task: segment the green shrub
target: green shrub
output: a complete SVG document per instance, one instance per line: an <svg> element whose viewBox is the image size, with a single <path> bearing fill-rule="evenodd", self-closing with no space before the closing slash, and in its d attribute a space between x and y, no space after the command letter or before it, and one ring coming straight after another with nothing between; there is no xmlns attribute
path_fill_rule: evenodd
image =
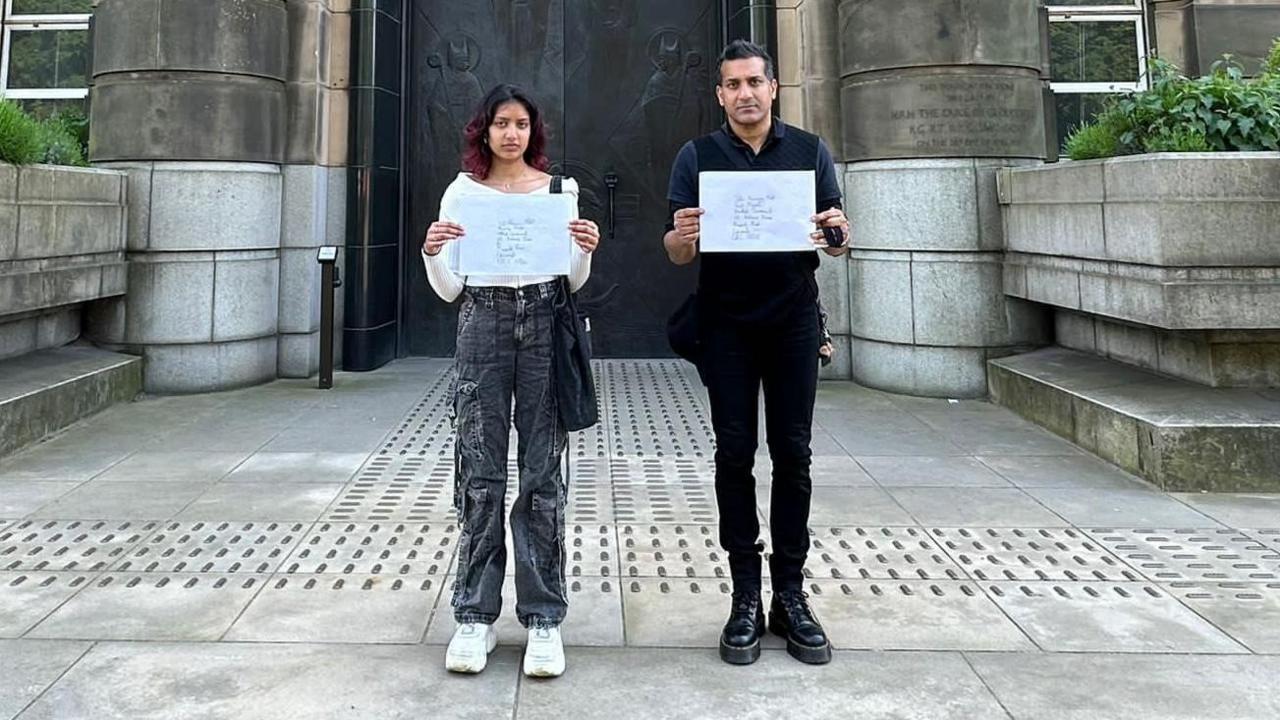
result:
<svg viewBox="0 0 1280 720"><path fill-rule="evenodd" d="M1266 73L1273 75L1280 75L1280 38L1273 45L1267 58L1264 62L1263 68Z"/></svg>
<svg viewBox="0 0 1280 720"><path fill-rule="evenodd" d="M7 99L0 99L0 161L21 165L40 161L42 147L41 142L42 131L40 125L30 118L18 105Z"/></svg>
<svg viewBox="0 0 1280 720"><path fill-rule="evenodd" d="M1066 153L1071 159L1080 160L1110 157L1120 154L1120 137L1124 130L1115 120L1115 118L1103 115L1097 121L1084 125L1072 133L1066 140Z"/></svg>
<svg viewBox="0 0 1280 720"><path fill-rule="evenodd" d="M42 149L42 153L37 161L48 164L78 166L87 166L83 150L79 141L71 129L64 121L55 117L40 123L39 128L40 145Z"/></svg>
<svg viewBox="0 0 1280 720"><path fill-rule="evenodd" d="M1228 56L1214 64L1209 75L1197 78L1186 78L1167 62L1154 58L1150 65L1152 81L1149 89L1114 98L1093 121L1080 127L1068 139L1065 150L1073 160L1151 152L1237 151L1280 150L1280 74L1273 67L1280 62L1280 42L1278 38L1263 73L1255 79L1245 78L1243 67ZM1114 147L1108 143L1112 133L1118 137Z"/></svg>
<svg viewBox="0 0 1280 720"><path fill-rule="evenodd" d="M88 158L89 119L78 107L69 107L61 110L52 117L61 123L76 139L80 147L81 154L84 158Z"/></svg>

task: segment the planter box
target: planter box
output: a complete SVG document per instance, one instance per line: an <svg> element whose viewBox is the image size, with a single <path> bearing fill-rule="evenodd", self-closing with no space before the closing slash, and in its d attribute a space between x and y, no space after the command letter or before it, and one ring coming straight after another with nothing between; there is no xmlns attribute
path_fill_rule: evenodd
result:
<svg viewBox="0 0 1280 720"><path fill-rule="evenodd" d="M1280 180L1280 153L1166 153L1002 170L997 180L1008 249L1004 268L1005 294L1061 309L1074 330L1060 343L1206 384L1218 386L1275 386L1276 373L1254 370L1280 366ZM1160 347L1177 348L1177 357L1160 358ZM1131 345L1112 354L1106 346ZM1144 347L1153 348L1150 354L1133 356Z"/></svg>
<svg viewBox="0 0 1280 720"><path fill-rule="evenodd" d="M124 173L106 170L42 165L17 167L0 163L0 358L12 357L43 348L65 344L78 337L80 309L85 302L125 294L126 185Z"/></svg>

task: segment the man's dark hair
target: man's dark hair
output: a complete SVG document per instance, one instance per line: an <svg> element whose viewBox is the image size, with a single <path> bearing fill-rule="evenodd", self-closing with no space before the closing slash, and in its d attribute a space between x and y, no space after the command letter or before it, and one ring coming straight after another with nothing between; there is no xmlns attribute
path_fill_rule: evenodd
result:
<svg viewBox="0 0 1280 720"><path fill-rule="evenodd" d="M766 77L771 81L775 79L774 61L767 51L762 47L745 39L735 39L724 48L717 61L717 85L722 81L721 66L727 61L754 58L760 58L764 60Z"/></svg>

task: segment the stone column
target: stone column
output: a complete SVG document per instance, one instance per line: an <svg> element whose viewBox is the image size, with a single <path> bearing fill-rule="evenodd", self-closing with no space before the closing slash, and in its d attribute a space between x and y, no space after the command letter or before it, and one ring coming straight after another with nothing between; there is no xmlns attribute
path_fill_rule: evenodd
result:
<svg viewBox="0 0 1280 720"><path fill-rule="evenodd" d="M1047 54L1042 41L1045 18L1038 0L841 0L839 14L846 199L854 235L849 263L853 378L862 384L889 391L940 397L978 397L986 395L986 360L1046 342L1048 322L1036 306L1004 297L1002 282L1003 235L995 185L997 167L1040 162L1046 155L1045 99Z"/></svg>
<svg viewBox="0 0 1280 720"><path fill-rule="evenodd" d="M1150 43L1159 56L1171 61L1189 75L1206 74L1216 60L1229 53L1244 63L1248 72L1256 72L1274 40L1280 33L1280 0L1150 0L1154 29L1154 42Z"/></svg>
<svg viewBox="0 0 1280 720"><path fill-rule="evenodd" d="M281 163L284 157L289 27L284 0L101 0L94 16L90 159L100 166L121 169L129 175L128 295L121 301L96 307L87 324L89 335L99 343L146 357L144 388L150 392L191 392L219 390L266 381L277 377L280 288Z"/></svg>
<svg viewBox="0 0 1280 720"><path fill-rule="evenodd" d="M779 81L780 87L778 110L784 121L812 132L824 139L837 159L836 170L843 184L845 164L840 161L841 138L840 75L838 61L838 0L780 0L777 9ZM828 314L828 327L836 348L835 361L819 371L823 379L851 380L848 260L844 257L834 258L821 253L821 266L817 274L822 303Z"/></svg>
<svg viewBox="0 0 1280 720"><path fill-rule="evenodd" d="M287 131L282 181L282 205L279 321L280 342L278 368L279 376L305 378L319 370L320 293L335 293L335 361L340 367L343 314L343 292L320 287L320 270L316 260L318 246L345 246L351 17L349 0L290 0L287 4L290 47L287 86ZM338 267L342 268L344 250L340 249Z"/></svg>

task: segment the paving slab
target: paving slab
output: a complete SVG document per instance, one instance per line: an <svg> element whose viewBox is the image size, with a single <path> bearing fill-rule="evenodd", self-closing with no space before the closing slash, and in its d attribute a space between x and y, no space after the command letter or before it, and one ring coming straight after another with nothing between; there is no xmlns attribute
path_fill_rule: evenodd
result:
<svg viewBox="0 0 1280 720"><path fill-rule="evenodd" d="M0 532L0 571L29 571L102 572L119 560L160 526L159 522L122 520L48 520L28 519L17 522Z"/></svg>
<svg viewBox="0 0 1280 720"><path fill-rule="evenodd" d="M415 643L421 641L444 580L443 576L403 575L280 575L272 576L225 635L227 641L354 643Z"/></svg>
<svg viewBox="0 0 1280 720"><path fill-rule="evenodd" d="M718 648L720 634L730 610L732 587L727 579L687 579L625 578L622 582L622 596L627 645L638 647L695 647Z"/></svg>
<svg viewBox="0 0 1280 720"><path fill-rule="evenodd" d="M857 461L848 456L815 455L811 460L810 473L811 481L814 486L855 487L875 487L876 481ZM766 486L772 482L772 463L767 455L757 455L755 474L760 486ZM714 482L714 467L710 467L706 477L708 482Z"/></svg>
<svg viewBox="0 0 1280 720"><path fill-rule="evenodd" d="M943 435L906 412L905 411L833 412L815 416L815 424L830 433L844 452L855 457L867 455L896 456L959 456L972 454L953 443Z"/></svg>
<svg viewBox="0 0 1280 720"><path fill-rule="evenodd" d="M173 517L210 487L207 482L174 482L166 480L137 482L128 481L114 482L97 482L92 480L30 513L32 518L65 518L90 517L145 519L161 519Z"/></svg>
<svg viewBox="0 0 1280 720"><path fill-rule="evenodd" d="M1102 718L1123 718L1127 720L1270 720L1280 716L1280 687L1275 680L1280 674L1280 657L1179 655L1173 656L1046 654L969 654L968 661L1016 720L1098 720Z"/></svg>
<svg viewBox="0 0 1280 720"><path fill-rule="evenodd" d="M81 657L90 647L90 643L64 641L0 640L0 718L12 718L33 701Z"/></svg>
<svg viewBox="0 0 1280 720"><path fill-rule="evenodd" d="M299 483L307 482L326 483L346 483L363 464L367 456L362 453L328 453L324 452L308 453L260 452L249 457L224 478L224 482Z"/></svg>
<svg viewBox="0 0 1280 720"><path fill-rule="evenodd" d="M1108 529L1088 529L1089 535L1151 580L1163 582L1184 581L1199 581L1280 582L1280 549L1273 548L1240 531L1228 529L1194 530L1162 529Z"/></svg>
<svg viewBox="0 0 1280 720"><path fill-rule="evenodd" d="M915 522L927 526L977 525L1014 527L1029 526L1059 527L1070 524L1017 488L889 488L890 495L910 513Z"/></svg>
<svg viewBox="0 0 1280 720"><path fill-rule="evenodd" d="M81 485L80 481L64 481L60 482L17 480L0 480L0 516L10 517L27 515Z"/></svg>
<svg viewBox="0 0 1280 720"><path fill-rule="evenodd" d="M1244 647L1204 620L1156 585L1139 583L1000 583L982 583L983 590L1041 648L1049 652L1210 653L1244 653Z"/></svg>
<svg viewBox="0 0 1280 720"><path fill-rule="evenodd" d="M249 456L249 452L202 452L194 451L137 451L94 478L97 482L118 481L131 481L213 482L220 479L240 464Z"/></svg>
<svg viewBox="0 0 1280 720"><path fill-rule="evenodd" d="M313 521L318 519L343 488L341 484L298 483L278 484L221 483L210 487L175 516L181 520L221 520L226 519L272 521Z"/></svg>
<svg viewBox="0 0 1280 720"><path fill-rule="evenodd" d="M816 486L812 489L810 522L814 525L912 526L917 524L911 514L899 504L891 493L877 487L851 488ZM769 518L772 498L769 492L757 490L757 504L765 518Z"/></svg>
<svg viewBox="0 0 1280 720"><path fill-rule="evenodd" d="M725 579L729 577L727 554L720 548L718 526L705 524L652 523L640 525L623 524L617 528L621 578L713 578Z"/></svg>
<svg viewBox="0 0 1280 720"><path fill-rule="evenodd" d="M1081 527L1130 526L1203 528L1220 527L1219 523L1173 498L1154 490L1131 490L1063 488L1025 488L1025 492L1072 524Z"/></svg>
<svg viewBox="0 0 1280 720"><path fill-rule="evenodd" d="M244 608L263 587L266 576L248 575L125 573L107 573L93 579L87 586L28 633L26 637L95 640L176 640L213 641L221 637Z"/></svg>
<svg viewBox="0 0 1280 720"><path fill-rule="evenodd" d="M1086 581L1141 582L1145 577L1081 530L1071 528L933 528L929 535L972 579L985 581Z"/></svg>
<svg viewBox="0 0 1280 720"><path fill-rule="evenodd" d="M281 574L304 576L317 574L426 575L444 575L455 553L459 528L453 523L370 523L318 522L307 530L280 569Z"/></svg>
<svg viewBox="0 0 1280 720"><path fill-rule="evenodd" d="M92 573L38 572L0 572L0 637L11 638L21 637L29 630L77 593L89 586L97 574Z"/></svg>
<svg viewBox="0 0 1280 720"><path fill-rule="evenodd" d="M23 720L171 720L175 718L200 718L204 720L313 720L317 718L430 718L444 720L490 720L514 715L519 655L508 648L494 653L484 674L467 678L448 677L437 649L420 646L338 646L251 644L103 643L96 646L23 715Z"/></svg>
<svg viewBox="0 0 1280 720"><path fill-rule="evenodd" d="M1266 654L1280 654L1280 583L1247 583L1235 582L1213 583L1176 582L1165 586L1168 591L1197 613L1255 653Z"/></svg>
<svg viewBox="0 0 1280 720"><path fill-rule="evenodd" d="M718 517L714 489L709 485L674 485L660 486L629 484L616 484L613 489L614 512L618 523L717 523Z"/></svg>
<svg viewBox="0 0 1280 720"><path fill-rule="evenodd" d="M562 637L566 647L619 647L625 645L621 586L616 578L582 577L567 579L568 610L562 628ZM495 625L500 645L524 647L527 640L527 630L520 625L516 611L516 592L513 577L507 576L503 588L503 610ZM425 639L426 643L442 646L448 643L456 626L451 601L455 579L450 577L432 615Z"/></svg>
<svg viewBox="0 0 1280 720"><path fill-rule="evenodd" d="M949 581L841 581L819 580L805 583L814 611L827 630L833 646L841 649L1029 651L1035 648L1028 639L974 583Z"/></svg>
<svg viewBox="0 0 1280 720"><path fill-rule="evenodd" d="M1011 485L1008 481L975 458L962 456L954 457L895 457L861 456L856 459L875 481L883 487L985 487L1006 488Z"/></svg>
<svg viewBox="0 0 1280 720"><path fill-rule="evenodd" d="M75 448L50 448L44 445L37 445L25 451L4 460L0 465L0 480L51 481L70 481L81 482L92 478L126 457L130 452L124 449L86 450Z"/></svg>
<svg viewBox="0 0 1280 720"><path fill-rule="evenodd" d="M300 543L311 524L294 522L167 521L109 568L116 572L249 574L268 574L275 571Z"/></svg>
<svg viewBox="0 0 1280 720"><path fill-rule="evenodd" d="M569 656L567 676L553 682L524 682L520 684L519 713L521 720L571 718L621 720L657 718L764 719L856 718L870 720L1007 720L1008 716L961 657L953 654L919 653L837 653L830 665L805 666L778 650L767 650L755 665L739 668L721 663L713 650L579 650Z"/></svg>
<svg viewBox="0 0 1280 720"><path fill-rule="evenodd" d="M1100 459L1077 453L1066 455L1017 456L984 455L977 459L1016 486L1024 488L1086 488L1151 489L1144 481Z"/></svg>
<svg viewBox="0 0 1280 720"><path fill-rule="evenodd" d="M937 545L923 529L911 527L895 527L818 526L810 528L811 545L804 573L809 579L946 580L967 580L964 570Z"/></svg>
<svg viewBox="0 0 1280 720"><path fill-rule="evenodd" d="M1272 494L1187 493L1172 493L1170 495L1225 526L1236 528L1273 528L1280 527L1280 495Z"/></svg>
<svg viewBox="0 0 1280 720"><path fill-rule="evenodd" d="M1267 546L1275 549L1280 550L1280 528L1253 528L1244 530L1245 534L1257 540Z"/></svg>

